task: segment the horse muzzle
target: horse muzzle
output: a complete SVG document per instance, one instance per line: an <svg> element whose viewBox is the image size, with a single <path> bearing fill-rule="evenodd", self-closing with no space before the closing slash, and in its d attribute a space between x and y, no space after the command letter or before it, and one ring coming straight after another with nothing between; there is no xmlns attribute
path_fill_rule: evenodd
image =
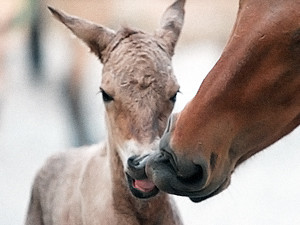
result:
<svg viewBox="0 0 300 225"><path fill-rule="evenodd" d="M170 139L172 127L171 127L174 122L174 115L169 121L165 132L160 142L160 151L150 155L146 161L146 175L160 190L172 194L189 197L193 202L199 202L219 193L227 187L229 183L229 179L225 178L220 180L220 182L213 182L209 180L210 172L207 161L198 157L190 159L179 154L175 154L173 150L170 146Z"/></svg>
<svg viewBox="0 0 300 225"><path fill-rule="evenodd" d="M149 180L151 180L159 190L172 194L189 197L193 202L200 202L217 194L224 190L229 185L230 181L230 177L225 178L219 182L207 182L208 178L207 171L205 165L195 164L193 162L189 161L184 162L180 159L176 164L174 159L170 158L170 154L166 153L163 149L160 152L153 154L147 159L146 170L146 174ZM179 167L174 167L174 165L180 165L181 170L178 169Z"/></svg>

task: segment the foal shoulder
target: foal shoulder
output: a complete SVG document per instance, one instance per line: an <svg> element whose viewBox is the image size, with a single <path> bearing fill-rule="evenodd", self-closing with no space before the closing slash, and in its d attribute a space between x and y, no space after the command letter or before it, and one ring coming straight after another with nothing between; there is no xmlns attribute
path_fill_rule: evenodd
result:
<svg viewBox="0 0 300 225"><path fill-rule="evenodd" d="M76 148L61 152L55 154L49 157L41 168L36 175L33 188L36 189L36 187L43 197L47 192L47 196L53 192L58 192L58 189L65 186L72 186L76 185L79 181L84 170L89 161L98 154L103 156L106 154L104 149L102 145L95 145L87 147Z"/></svg>
<svg viewBox="0 0 300 225"><path fill-rule="evenodd" d="M61 221L67 218L76 221L80 221L79 217L80 213L80 200L78 192L78 187L82 181L82 175L87 165L91 159L97 155L104 155L101 145L95 145L93 146L73 149L63 152L57 153L47 159L45 163L36 175L32 189L31 200L28 215L27 224L32 224L31 222L36 220L36 218L42 218L43 224L53 224L53 221Z"/></svg>

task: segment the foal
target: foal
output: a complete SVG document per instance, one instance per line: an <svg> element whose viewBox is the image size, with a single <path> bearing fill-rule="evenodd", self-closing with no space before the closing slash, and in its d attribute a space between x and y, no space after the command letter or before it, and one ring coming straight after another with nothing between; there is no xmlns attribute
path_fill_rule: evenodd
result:
<svg viewBox="0 0 300 225"><path fill-rule="evenodd" d="M147 179L143 169L139 172L140 168L144 168L143 162L136 163L136 159L144 158L152 151L158 148L158 142L164 130L168 118L173 108L179 88L171 66L171 57L183 24L184 10L184 1L177 1L166 10L161 21L161 28L153 35L127 28L123 28L116 32L106 28L81 19L69 16L62 12L49 7L54 16L69 28L73 33L87 44L93 53L97 55L103 64L102 82L100 88L105 106L105 112L108 134L108 138L104 143L58 154L50 158L36 176L33 186L26 224L30 225L69 224L85 224L89 225L98 224L128 224L132 225L143 224L182 224L175 208L168 195L159 192L155 185ZM131 170L135 171L135 175L131 176Z"/></svg>

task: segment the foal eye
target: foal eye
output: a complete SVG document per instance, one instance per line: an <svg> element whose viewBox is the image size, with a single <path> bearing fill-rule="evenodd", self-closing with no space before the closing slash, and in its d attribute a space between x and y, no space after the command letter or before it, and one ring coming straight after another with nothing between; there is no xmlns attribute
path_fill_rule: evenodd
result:
<svg viewBox="0 0 300 225"><path fill-rule="evenodd" d="M176 102L177 93L176 91L175 95L172 96L169 100L174 103Z"/></svg>
<svg viewBox="0 0 300 225"><path fill-rule="evenodd" d="M101 88L100 87L100 91L102 94L103 101L106 102L106 103L114 100L113 97L108 94Z"/></svg>

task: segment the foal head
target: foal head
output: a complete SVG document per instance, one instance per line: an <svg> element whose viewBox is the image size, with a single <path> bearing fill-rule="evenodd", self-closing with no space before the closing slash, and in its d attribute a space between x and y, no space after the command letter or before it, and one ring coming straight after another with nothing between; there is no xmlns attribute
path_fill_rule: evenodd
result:
<svg viewBox="0 0 300 225"><path fill-rule="evenodd" d="M130 189L135 196L142 198L154 196L158 191L154 184L147 180L144 171L145 160L152 150L158 149L158 142L164 131L168 117L173 109L179 87L172 70L171 59L183 23L184 9L183 11L184 1L177 1L167 9L162 18L160 27L155 34L149 34L129 28L123 28L116 32L109 29L78 18L72 17L60 11L49 8L56 18L63 23L78 37L84 41L99 58L103 64L102 79L100 88L105 106L109 145L111 152L116 152L123 165Z"/></svg>

